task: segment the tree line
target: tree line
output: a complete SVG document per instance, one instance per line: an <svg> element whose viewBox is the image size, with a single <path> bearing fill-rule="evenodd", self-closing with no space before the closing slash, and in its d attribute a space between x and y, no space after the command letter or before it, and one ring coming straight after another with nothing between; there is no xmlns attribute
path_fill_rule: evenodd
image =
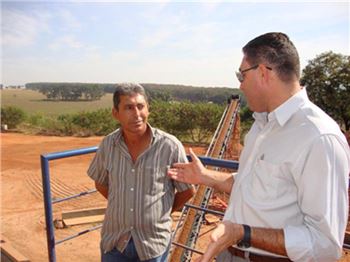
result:
<svg viewBox="0 0 350 262"><path fill-rule="evenodd" d="M144 88L150 100L174 101L208 102L212 102L216 104L222 104L233 94L242 94L239 89L212 87L199 87L180 85L158 84L141 83ZM117 84L106 84L98 83L94 84L90 83L49 83L41 82L39 83L28 83L24 86L28 89L37 91L45 95L48 100L69 100L73 101L82 100L98 100L106 93L114 93Z"/></svg>
<svg viewBox="0 0 350 262"><path fill-rule="evenodd" d="M68 83L27 83L25 88L37 91L41 93L46 96L48 100L76 101L80 100L84 100L91 101L100 99L104 94L104 92L98 84L69 83Z"/></svg>

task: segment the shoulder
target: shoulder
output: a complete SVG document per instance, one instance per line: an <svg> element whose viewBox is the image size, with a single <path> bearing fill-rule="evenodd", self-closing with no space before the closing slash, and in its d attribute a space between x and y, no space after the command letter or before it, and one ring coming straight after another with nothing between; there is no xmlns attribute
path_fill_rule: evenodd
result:
<svg viewBox="0 0 350 262"><path fill-rule="evenodd" d="M316 105L311 102L310 102L302 106L300 110L300 115L303 119L305 124L312 128L314 132L320 135L328 134L332 134L337 135L342 134L338 124L326 113L320 108Z"/></svg>
<svg viewBox="0 0 350 262"><path fill-rule="evenodd" d="M183 147L182 143L173 135L159 129L155 128L154 129L154 133L156 137L157 140L163 144L164 144L168 145L172 147Z"/></svg>
<svg viewBox="0 0 350 262"><path fill-rule="evenodd" d="M319 107L311 102L309 102L301 107L297 114L297 118L300 122L298 124L303 132L303 136L306 141L308 137L313 140L320 139L326 137L333 137L342 143L346 142L345 136L343 134L339 126L334 119L333 119Z"/></svg>
<svg viewBox="0 0 350 262"><path fill-rule="evenodd" d="M109 145L113 145L118 138L119 140L119 138L121 134L121 133L120 129L118 129L105 136L102 140L100 144L100 147L107 147Z"/></svg>

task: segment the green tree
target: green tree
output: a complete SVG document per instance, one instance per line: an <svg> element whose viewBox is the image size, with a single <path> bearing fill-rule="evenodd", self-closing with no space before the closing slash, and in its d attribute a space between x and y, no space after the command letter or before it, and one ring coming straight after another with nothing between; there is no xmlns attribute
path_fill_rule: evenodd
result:
<svg viewBox="0 0 350 262"><path fill-rule="evenodd" d="M84 89L86 99L91 100L99 100L104 94L104 92L102 88L97 85L99 84L88 84L90 85L86 85Z"/></svg>
<svg viewBox="0 0 350 262"><path fill-rule="evenodd" d="M311 60L302 72L301 85L305 86L308 92L308 94L311 100L320 107L339 123L340 126L346 130L350 130L350 56L334 53L331 51L318 55L315 59Z"/></svg>
<svg viewBox="0 0 350 262"><path fill-rule="evenodd" d="M253 113L246 104L245 106L241 106L240 111L241 130L241 134L240 138L241 140L241 144L244 144L244 140L245 136L251 127L254 121L253 114Z"/></svg>
<svg viewBox="0 0 350 262"><path fill-rule="evenodd" d="M183 140L189 140L196 143L207 143L208 141L214 133L224 110L224 107L219 105L207 103L192 103L188 101L167 103L160 100L151 102L151 112L149 120L152 126L157 127L174 135Z"/></svg>
<svg viewBox="0 0 350 262"><path fill-rule="evenodd" d="M201 143L208 142L213 135L215 131L223 113L224 107L220 105L207 103L191 103L192 107L192 111L194 112L194 119L186 118L193 122L193 127L189 129L190 134L193 141L197 143Z"/></svg>

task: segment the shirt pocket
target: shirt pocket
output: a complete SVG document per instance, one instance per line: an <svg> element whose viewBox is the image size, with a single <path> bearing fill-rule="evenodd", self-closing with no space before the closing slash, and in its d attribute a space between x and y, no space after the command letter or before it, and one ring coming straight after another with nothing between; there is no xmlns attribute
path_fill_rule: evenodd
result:
<svg viewBox="0 0 350 262"><path fill-rule="evenodd" d="M149 179L147 179L148 188L150 189L149 191L152 196L160 194L164 194L169 187L169 180L166 173L167 173L167 168L165 167L145 167L146 175Z"/></svg>
<svg viewBox="0 0 350 262"><path fill-rule="evenodd" d="M246 185L249 187L250 195L255 199L259 201L266 201L267 203L270 201L274 201L279 197L283 196L284 192L287 188L287 181L280 165L269 162L265 160L258 159L255 166L253 167L252 174L249 185Z"/></svg>

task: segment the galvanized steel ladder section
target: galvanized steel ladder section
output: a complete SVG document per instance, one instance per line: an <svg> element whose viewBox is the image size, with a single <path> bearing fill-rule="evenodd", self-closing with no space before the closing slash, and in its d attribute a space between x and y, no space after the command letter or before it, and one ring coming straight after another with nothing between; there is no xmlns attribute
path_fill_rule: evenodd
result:
<svg viewBox="0 0 350 262"><path fill-rule="evenodd" d="M200 229L200 227L204 217L204 212L198 212L190 206L194 206L206 209L212 193L212 188L201 185L197 187L197 191L192 201L191 205L186 206L183 210L173 235L173 243L174 247L171 253L169 261L173 262L186 261L190 261L191 257L193 251L196 252L194 248ZM228 104L219 123L206 154L206 156L216 158L222 158L224 155L226 147L233 132L240 105L240 101L239 96L233 96L228 100ZM182 219L185 215L185 220ZM180 230L180 232L176 231Z"/></svg>

